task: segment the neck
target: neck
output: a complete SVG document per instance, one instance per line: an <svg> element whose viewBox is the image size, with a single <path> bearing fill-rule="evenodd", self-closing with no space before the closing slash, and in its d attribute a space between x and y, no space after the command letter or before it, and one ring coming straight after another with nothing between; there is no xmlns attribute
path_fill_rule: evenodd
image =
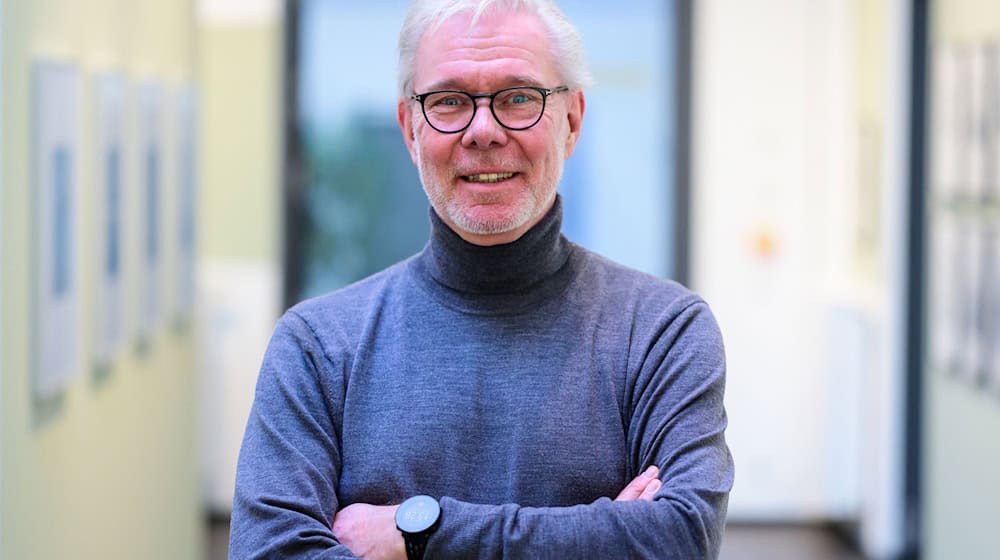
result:
<svg viewBox="0 0 1000 560"><path fill-rule="evenodd" d="M420 258L424 269L436 283L455 291L470 294L498 294L522 292L530 289L556 273L566 262L573 246L561 233L562 212L561 199L557 196L548 212L513 241L485 246L473 243L462 237L431 209L432 236L428 246Z"/></svg>

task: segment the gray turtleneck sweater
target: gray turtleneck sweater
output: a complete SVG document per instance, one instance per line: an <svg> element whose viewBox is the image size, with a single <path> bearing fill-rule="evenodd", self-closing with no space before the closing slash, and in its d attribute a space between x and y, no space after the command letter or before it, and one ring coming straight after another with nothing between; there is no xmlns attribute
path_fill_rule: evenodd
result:
<svg viewBox="0 0 1000 560"><path fill-rule="evenodd" d="M363 281L293 307L279 321L263 361L240 455L231 529L230 558L354 558L333 536L330 524L337 510L353 503L393 504L419 493L440 499L442 522L428 543L426 558L715 558L718 553L734 466L724 438L724 354L719 329L705 302L678 284L628 269L575 245L561 235L561 202L559 198L543 220L515 243L485 248L464 242L432 213L432 238L421 253ZM612 497L649 464L658 464L663 484L653 501L613 502Z"/></svg>

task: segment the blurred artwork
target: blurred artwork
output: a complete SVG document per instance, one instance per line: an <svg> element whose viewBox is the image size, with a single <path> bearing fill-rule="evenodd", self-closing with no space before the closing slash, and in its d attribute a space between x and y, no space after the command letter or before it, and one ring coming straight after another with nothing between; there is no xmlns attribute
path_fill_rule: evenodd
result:
<svg viewBox="0 0 1000 560"><path fill-rule="evenodd" d="M197 167L197 92L193 86L187 85L176 91L176 148L177 152L176 211L174 222L175 251L173 315L178 322L183 323L189 319L193 310L195 294L194 278L195 254L195 211Z"/></svg>
<svg viewBox="0 0 1000 560"><path fill-rule="evenodd" d="M138 333L141 340L146 343L160 324L161 276L162 264L161 216L163 172L162 159L162 88L157 82L146 82L139 87L139 132L138 153L140 173L137 193L140 200L137 238L140 242L138 274Z"/></svg>
<svg viewBox="0 0 1000 560"><path fill-rule="evenodd" d="M985 269L984 280L982 285L984 292L984 312L987 327L984 344L983 381L990 392L1000 398L1000 224L994 224L990 229L986 238L985 249L989 254Z"/></svg>
<svg viewBox="0 0 1000 560"><path fill-rule="evenodd" d="M984 196L990 222L984 252L986 274L982 286L987 304L985 312L987 316L988 336L985 345L989 352L986 361L986 382L995 395L1000 396L1000 42L994 42L985 49L984 82L984 120L983 125L984 147Z"/></svg>
<svg viewBox="0 0 1000 560"><path fill-rule="evenodd" d="M929 331L932 366L976 386L1000 394L1000 236L1000 44L953 44L940 47L935 53L932 126L932 160L930 204L930 304Z"/></svg>
<svg viewBox="0 0 1000 560"><path fill-rule="evenodd" d="M34 230L32 253L32 350L33 389L36 398L45 399L59 395L80 368L80 335L79 326L80 280L78 251L80 203L77 169L79 147L77 142L78 114L79 71L74 64L42 61L33 66L32 162Z"/></svg>
<svg viewBox="0 0 1000 560"><path fill-rule="evenodd" d="M97 368L106 369L125 342L123 310L123 237L124 199L123 186L124 114L123 109L126 87L123 75L110 73L96 77L96 143L94 147L94 185L97 192L92 201L97 226L95 243L98 277L94 285L95 292L94 321L94 361Z"/></svg>

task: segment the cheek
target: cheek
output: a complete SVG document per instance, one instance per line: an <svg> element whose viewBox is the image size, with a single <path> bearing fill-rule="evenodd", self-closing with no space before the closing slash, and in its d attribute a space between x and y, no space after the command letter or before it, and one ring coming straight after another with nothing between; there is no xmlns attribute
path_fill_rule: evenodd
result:
<svg viewBox="0 0 1000 560"><path fill-rule="evenodd" d="M529 156L544 172L548 173L555 166L561 165L564 151L562 142L558 142L553 138L549 137L528 147L529 152Z"/></svg>
<svg viewBox="0 0 1000 560"><path fill-rule="evenodd" d="M440 138L428 138L428 136L417 133L414 143L414 153L418 167L425 173L434 178L436 183L445 178L449 175L450 147L442 142Z"/></svg>

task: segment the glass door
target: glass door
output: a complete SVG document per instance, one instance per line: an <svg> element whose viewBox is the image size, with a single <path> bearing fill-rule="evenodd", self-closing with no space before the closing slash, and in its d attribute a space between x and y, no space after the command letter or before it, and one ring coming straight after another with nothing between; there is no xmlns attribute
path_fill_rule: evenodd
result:
<svg viewBox="0 0 1000 560"><path fill-rule="evenodd" d="M408 2L402 0L362 3L339 0L302 0L292 2L290 44L293 60L289 66L288 181L286 220L286 305L336 288L380 270L422 249L429 235L428 204L396 123L397 37ZM566 0L560 5L581 31L597 85L588 90L583 132L575 154L568 160L561 188L565 210L564 231L572 240L626 264L660 276L676 275L677 215L687 213L676 204L678 166L677 149L686 141L678 134L676 48L678 3L672 0L637 0L613 4Z"/></svg>

